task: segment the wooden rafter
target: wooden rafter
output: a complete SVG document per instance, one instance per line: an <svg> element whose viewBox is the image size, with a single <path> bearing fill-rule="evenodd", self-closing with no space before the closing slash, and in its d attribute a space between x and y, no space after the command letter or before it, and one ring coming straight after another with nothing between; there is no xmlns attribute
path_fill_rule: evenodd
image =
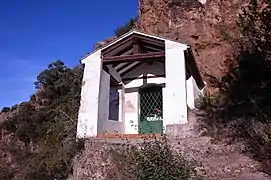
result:
<svg viewBox="0 0 271 180"><path fill-rule="evenodd" d="M113 65L114 69L115 67L116 69L117 70L130 63L127 62L126 63L114 64Z"/></svg>
<svg viewBox="0 0 271 180"><path fill-rule="evenodd" d="M132 48L122 54L119 55L132 55L133 53L133 49Z"/></svg>
<svg viewBox="0 0 271 180"><path fill-rule="evenodd" d="M165 47L165 43L164 40L156 39L150 37L142 36L144 35L134 34L134 37L140 39L140 41L144 43L144 42L147 43L162 47Z"/></svg>
<svg viewBox="0 0 271 180"><path fill-rule="evenodd" d="M119 74L122 76L126 75L129 71L130 72L131 69L134 69L140 66L145 62L143 61L142 61L138 63L130 66L129 68Z"/></svg>
<svg viewBox="0 0 271 180"><path fill-rule="evenodd" d="M126 45L133 40L134 36L135 35L132 35L115 44L103 50L102 53L104 56L108 54L110 55L111 53L109 52L111 52L126 44Z"/></svg>
<svg viewBox="0 0 271 180"><path fill-rule="evenodd" d="M102 55L105 56L114 56L122 54L124 51L130 48L133 49L133 54L135 54L142 53L143 47L143 45L146 45L150 50L150 46L153 50L164 51L165 45L165 44L164 40L158 39L153 38L138 34L133 34L125 38L103 50L102 51Z"/></svg>
<svg viewBox="0 0 271 180"><path fill-rule="evenodd" d="M190 72L190 73L194 78L199 88L203 88L204 87L204 83L201 77L199 70L197 66L197 64L193 55L193 53L191 49L192 48L187 48L189 49L185 51L185 58L187 66L187 68Z"/></svg>
<svg viewBox="0 0 271 180"><path fill-rule="evenodd" d="M190 66L188 66L187 62L186 64L186 80L188 80L191 76L191 70Z"/></svg>
<svg viewBox="0 0 271 180"><path fill-rule="evenodd" d="M129 42L131 42L133 40L134 36L132 35L115 44L103 50L102 53L104 56L109 54L109 55L113 54L111 53L116 51L117 52L118 52L118 48L121 46L125 46L127 45L128 47Z"/></svg>
<svg viewBox="0 0 271 180"><path fill-rule="evenodd" d="M104 64L112 64L117 63L130 62L141 61L150 60L158 58L164 58L165 56L165 52L151 52L153 53L148 53L132 55L115 56L111 56L107 57L108 56L103 57L103 60Z"/></svg>
<svg viewBox="0 0 271 180"><path fill-rule="evenodd" d="M117 68L118 73L119 72L129 66L135 62L130 62L124 65L119 68Z"/></svg>
<svg viewBox="0 0 271 180"><path fill-rule="evenodd" d="M126 72L130 70L135 67L135 65L139 64L140 63L142 62L134 62L132 63L124 68L124 69L118 71L119 74L120 72L120 76L121 75Z"/></svg>
<svg viewBox="0 0 271 180"><path fill-rule="evenodd" d="M126 44L126 45L122 47L112 51L105 55L108 56L113 56L128 55L133 54L133 50L132 43L129 43L129 45Z"/></svg>
<svg viewBox="0 0 271 180"><path fill-rule="evenodd" d="M165 51L165 48L162 48L149 45L145 44L142 44L142 48L146 51L154 51L158 52Z"/></svg>

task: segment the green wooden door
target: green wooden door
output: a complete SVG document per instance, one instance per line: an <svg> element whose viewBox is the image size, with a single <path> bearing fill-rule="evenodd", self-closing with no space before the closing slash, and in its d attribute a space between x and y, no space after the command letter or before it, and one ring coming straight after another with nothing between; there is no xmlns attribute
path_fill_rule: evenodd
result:
<svg viewBox="0 0 271 180"><path fill-rule="evenodd" d="M139 133L142 134L159 134L163 132L163 102L162 91L162 87L156 86L152 86L140 90L140 112Z"/></svg>

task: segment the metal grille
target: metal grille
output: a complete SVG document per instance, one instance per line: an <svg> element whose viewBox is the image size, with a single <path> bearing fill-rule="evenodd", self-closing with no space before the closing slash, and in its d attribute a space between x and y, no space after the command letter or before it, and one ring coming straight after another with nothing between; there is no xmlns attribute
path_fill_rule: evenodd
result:
<svg viewBox="0 0 271 180"><path fill-rule="evenodd" d="M143 121L155 121L162 120L163 116L163 107L162 88L160 87L155 87L153 88L149 88L145 90L142 91L140 95L140 120Z"/></svg>

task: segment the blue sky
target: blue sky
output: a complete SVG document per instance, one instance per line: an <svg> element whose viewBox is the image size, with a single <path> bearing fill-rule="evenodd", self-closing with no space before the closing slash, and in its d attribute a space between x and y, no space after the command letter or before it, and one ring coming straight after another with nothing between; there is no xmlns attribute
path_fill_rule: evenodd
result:
<svg viewBox="0 0 271 180"><path fill-rule="evenodd" d="M42 0L0 0L0 59L1 63L0 80L0 108L22 102L28 100L30 95L35 91L33 84L39 72L46 68L49 63L59 59L65 62L65 64L71 67L79 63L79 58L92 50L94 43L108 37L112 36L115 28L119 25L123 24L131 17L137 15L137 0L103 0Z"/></svg>

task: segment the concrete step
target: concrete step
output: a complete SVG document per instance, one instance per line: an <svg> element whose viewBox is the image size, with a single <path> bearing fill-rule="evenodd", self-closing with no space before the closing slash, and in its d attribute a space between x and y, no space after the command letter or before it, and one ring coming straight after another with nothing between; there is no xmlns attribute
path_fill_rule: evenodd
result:
<svg viewBox="0 0 271 180"><path fill-rule="evenodd" d="M166 128L166 132L168 136L177 138L181 139L182 138L192 138L199 137L199 134L193 126L189 124L179 125L180 124L176 124L174 125L168 125Z"/></svg>

